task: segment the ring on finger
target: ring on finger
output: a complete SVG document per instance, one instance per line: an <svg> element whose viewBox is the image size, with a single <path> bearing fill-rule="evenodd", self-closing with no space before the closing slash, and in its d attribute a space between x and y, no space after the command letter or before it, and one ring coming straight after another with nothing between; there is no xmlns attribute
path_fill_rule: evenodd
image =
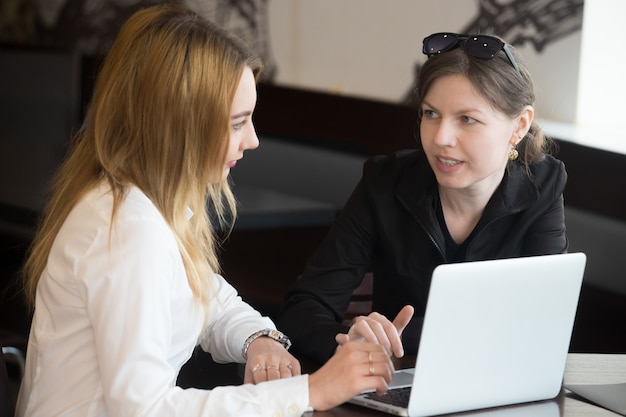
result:
<svg viewBox="0 0 626 417"><path fill-rule="evenodd" d="M368 356L368 360L371 364L373 361L373 353L374 352L370 351Z"/></svg>
<svg viewBox="0 0 626 417"><path fill-rule="evenodd" d="M280 367L282 367L287 368L291 370L294 367L290 364L281 364Z"/></svg>
<svg viewBox="0 0 626 417"><path fill-rule="evenodd" d="M372 362L372 364L370 364L369 371L370 376L373 376L375 373L375 366Z"/></svg>
<svg viewBox="0 0 626 417"><path fill-rule="evenodd" d="M261 366L260 364L257 364L253 367L252 371L253 373L261 370L266 370L266 368Z"/></svg>
<svg viewBox="0 0 626 417"><path fill-rule="evenodd" d="M268 365L265 369L269 371L271 369L275 370L279 370L279 366L273 365Z"/></svg>

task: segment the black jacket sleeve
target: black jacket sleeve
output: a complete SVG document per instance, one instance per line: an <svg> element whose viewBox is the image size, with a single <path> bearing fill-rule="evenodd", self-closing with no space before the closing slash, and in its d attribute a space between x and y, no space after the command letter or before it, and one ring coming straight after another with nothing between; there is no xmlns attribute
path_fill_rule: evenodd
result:
<svg viewBox="0 0 626 417"><path fill-rule="evenodd" d="M321 364L327 361L336 350L335 334L347 332L348 326L342 322L353 292L360 284L372 258L374 229L364 185L362 179L353 192L349 200L317 250L309 260L302 276L288 292L277 326L291 338L294 352L308 357Z"/></svg>

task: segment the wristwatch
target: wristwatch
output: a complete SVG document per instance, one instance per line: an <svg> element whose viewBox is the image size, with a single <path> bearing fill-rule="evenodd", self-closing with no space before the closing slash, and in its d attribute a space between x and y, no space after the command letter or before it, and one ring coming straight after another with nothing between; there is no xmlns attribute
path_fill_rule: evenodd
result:
<svg viewBox="0 0 626 417"><path fill-rule="evenodd" d="M291 341L286 335L279 331L274 329L264 329L254 333L248 337L244 343L242 350L243 359L247 359L247 352L250 344L255 340L260 337L268 337L282 344L287 351L291 346Z"/></svg>

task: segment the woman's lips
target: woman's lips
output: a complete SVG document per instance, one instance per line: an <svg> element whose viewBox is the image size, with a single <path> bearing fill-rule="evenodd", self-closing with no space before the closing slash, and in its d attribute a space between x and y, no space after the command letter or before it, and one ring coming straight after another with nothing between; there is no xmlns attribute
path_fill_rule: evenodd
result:
<svg viewBox="0 0 626 417"><path fill-rule="evenodd" d="M444 172L449 172L447 173L455 172L459 170L463 163L462 161L453 158L445 157L437 157L436 160L438 169Z"/></svg>

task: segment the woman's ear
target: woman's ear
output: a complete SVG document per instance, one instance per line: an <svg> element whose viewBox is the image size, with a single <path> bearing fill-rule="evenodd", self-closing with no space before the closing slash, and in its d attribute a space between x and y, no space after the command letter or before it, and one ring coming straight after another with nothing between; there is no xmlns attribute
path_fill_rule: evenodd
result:
<svg viewBox="0 0 626 417"><path fill-rule="evenodd" d="M523 139L530 128L534 119L534 109L531 105L526 105L520 114L517 118L517 126L514 136L518 138L514 145L516 145Z"/></svg>

